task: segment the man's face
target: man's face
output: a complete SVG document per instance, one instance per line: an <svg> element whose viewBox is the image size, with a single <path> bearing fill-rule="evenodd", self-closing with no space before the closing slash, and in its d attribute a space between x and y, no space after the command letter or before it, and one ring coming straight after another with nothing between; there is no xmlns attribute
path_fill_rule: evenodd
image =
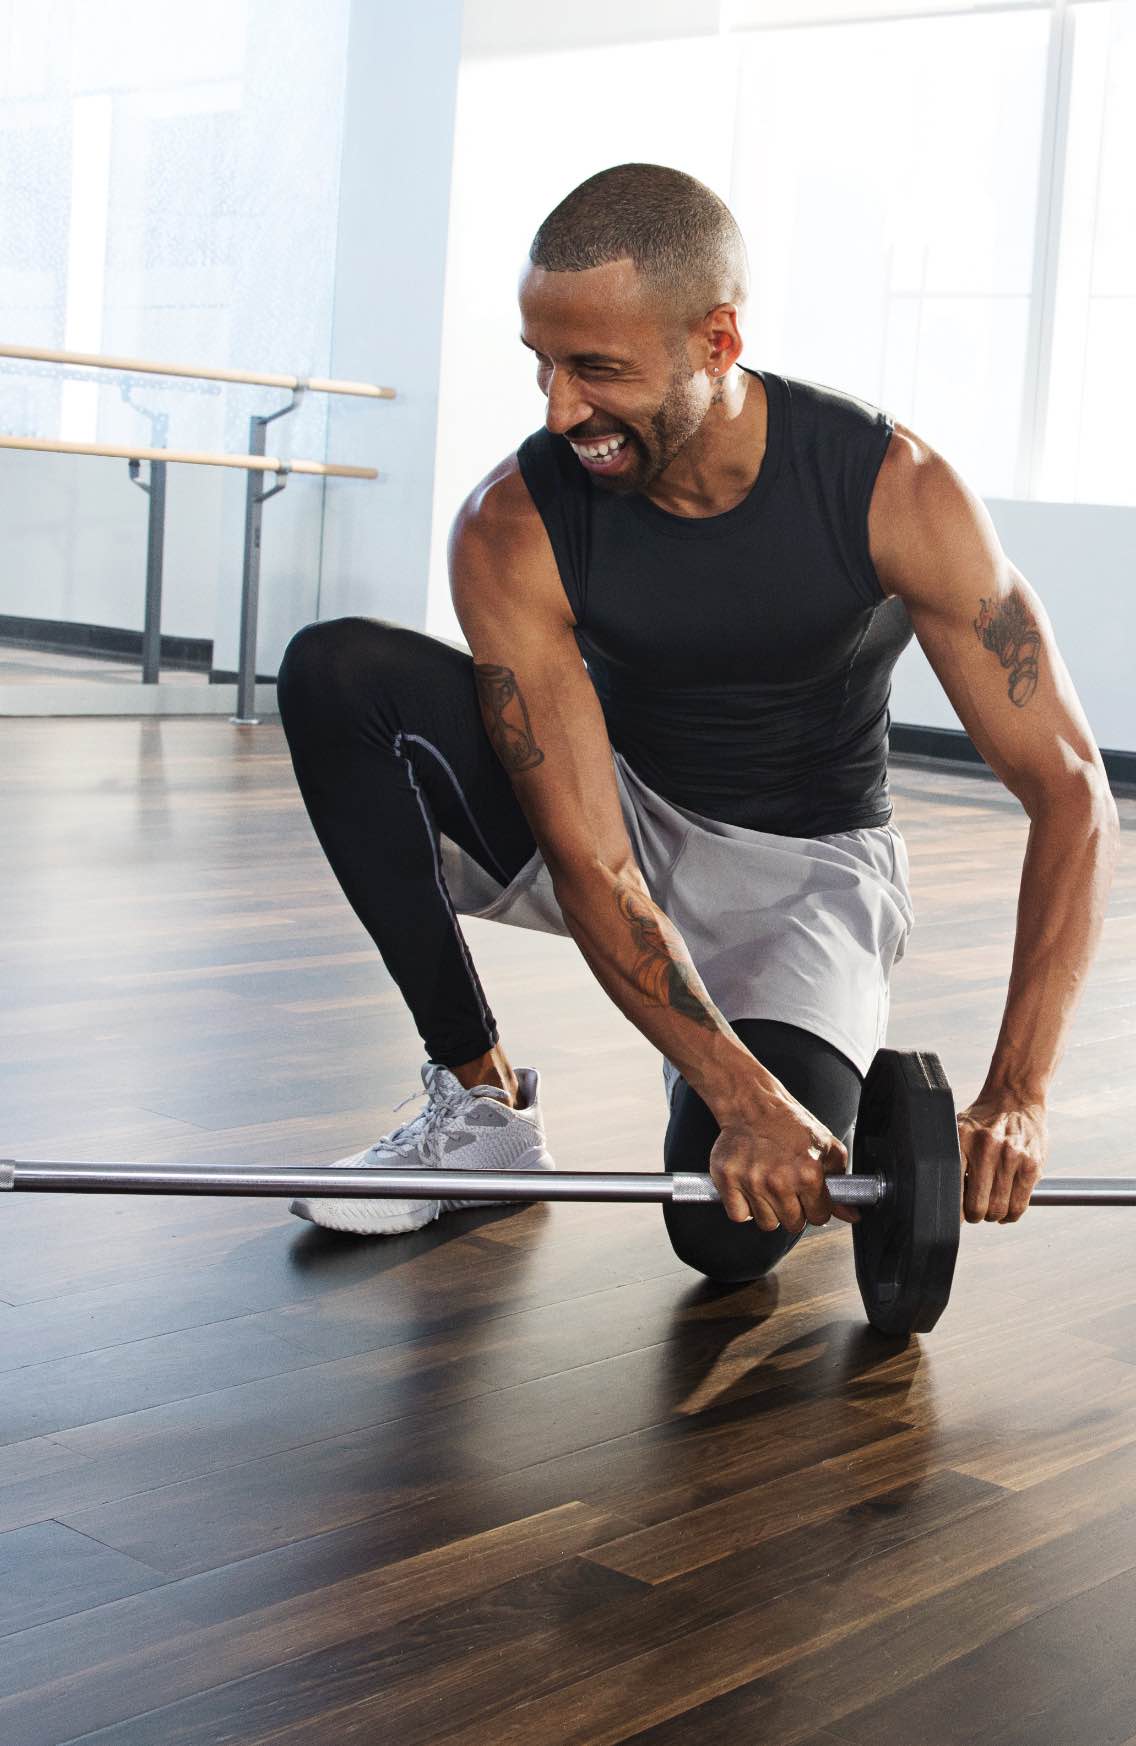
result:
<svg viewBox="0 0 1136 1746"><path fill-rule="evenodd" d="M700 427L710 402L709 387L704 372L693 372L683 330L646 293L630 259L576 272L553 272L527 265L519 287L523 343L536 353L538 383L548 402L546 428L569 441L580 463L599 485L618 493L642 491L661 474Z"/></svg>

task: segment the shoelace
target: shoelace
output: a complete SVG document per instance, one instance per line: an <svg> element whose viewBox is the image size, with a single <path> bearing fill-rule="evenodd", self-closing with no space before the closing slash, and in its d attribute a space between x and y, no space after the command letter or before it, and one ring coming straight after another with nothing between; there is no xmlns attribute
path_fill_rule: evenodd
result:
<svg viewBox="0 0 1136 1746"><path fill-rule="evenodd" d="M417 1090L392 1108L396 1112L414 1099L427 1094L430 1100L426 1107L391 1133L381 1145L384 1150L389 1148L402 1157L417 1149L424 1159L437 1167L442 1163L443 1123L453 1116L471 1094L461 1086L456 1092L438 1092L436 1077L426 1091Z"/></svg>

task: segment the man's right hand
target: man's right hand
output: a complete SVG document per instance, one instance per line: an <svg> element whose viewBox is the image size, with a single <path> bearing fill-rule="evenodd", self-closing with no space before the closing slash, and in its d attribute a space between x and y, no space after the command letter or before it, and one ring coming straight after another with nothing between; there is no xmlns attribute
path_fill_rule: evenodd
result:
<svg viewBox="0 0 1136 1746"><path fill-rule="evenodd" d="M853 1224L859 1218L855 1208L831 1203L825 1177L847 1171L848 1150L813 1114L783 1090L758 1101L744 1119L734 1117L724 1124L710 1153L709 1170L728 1217L735 1222L755 1221L761 1230L772 1232L780 1226L795 1236L809 1223L824 1225L832 1216Z"/></svg>

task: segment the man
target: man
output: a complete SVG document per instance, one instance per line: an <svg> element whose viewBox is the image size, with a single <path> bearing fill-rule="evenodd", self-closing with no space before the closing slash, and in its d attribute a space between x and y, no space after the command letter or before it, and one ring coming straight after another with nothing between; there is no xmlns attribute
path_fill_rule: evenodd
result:
<svg viewBox="0 0 1136 1746"><path fill-rule="evenodd" d="M945 460L910 430L851 396L740 365L747 266L743 241L725 204L694 178L662 166L627 164L597 174L569 194L538 229L520 285L521 333L548 405L545 425L473 489L451 537L451 597L471 651L379 620L352 618L304 628L288 647L278 680L281 712L304 801L337 876L404 995L428 1050L425 1109L349 1163L548 1168L536 1069L511 1067L456 918L461 912L571 935L611 999L662 1052L671 1096L665 1168L711 1170L723 1205L664 1208L675 1251L713 1279L751 1280L776 1263L806 1227L834 1216L825 1175L843 1170L863 1074L885 1031L890 972L912 925L903 843L890 824L886 763L890 670L914 630L971 738L1031 817L1006 1010L985 1084L959 1119L968 1220L1018 1220L1045 1161L1045 1098L1101 922L1117 838L1116 812L1095 745L1037 597L1001 549L986 509ZM382 1232L414 1228L454 1203L329 1200L292 1203L294 1212L332 1228Z"/></svg>

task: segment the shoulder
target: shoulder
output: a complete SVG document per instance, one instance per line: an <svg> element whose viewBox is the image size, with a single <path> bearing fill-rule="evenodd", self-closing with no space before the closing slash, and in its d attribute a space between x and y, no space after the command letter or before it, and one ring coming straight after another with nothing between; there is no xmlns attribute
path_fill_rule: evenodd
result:
<svg viewBox="0 0 1136 1746"><path fill-rule="evenodd" d="M498 463L472 488L458 509L450 535L451 551L488 551L500 558L514 551L523 552L537 544L542 531L541 519L523 476L517 455L514 451Z"/></svg>
<svg viewBox="0 0 1136 1746"><path fill-rule="evenodd" d="M535 604L544 598L560 614L571 617L545 524L526 481L518 453L514 451L493 467L466 496L457 513L450 533L449 553L452 594L472 589L507 595L517 604Z"/></svg>
<svg viewBox="0 0 1136 1746"><path fill-rule="evenodd" d="M884 591L915 601L946 571L970 571L984 579L1006 561L991 519L981 499L943 455L906 426L896 423L873 489L868 515L869 549Z"/></svg>
<svg viewBox="0 0 1136 1746"><path fill-rule="evenodd" d="M546 518L555 503L562 508L566 498L578 496L587 486L587 479L564 441L541 428L529 435L473 488L462 505L458 516L480 527L530 529Z"/></svg>
<svg viewBox="0 0 1136 1746"><path fill-rule="evenodd" d="M870 513L870 527L873 518L883 533L892 519L910 511L917 491L921 489L934 462L941 459L932 448L904 425L895 422L890 441L877 475Z"/></svg>
<svg viewBox="0 0 1136 1746"><path fill-rule="evenodd" d="M470 490L460 506L454 526L484 534L507 532L514 524L522 528L536 513L535 506L524 482L515 450L499 462Z"/></svg>

